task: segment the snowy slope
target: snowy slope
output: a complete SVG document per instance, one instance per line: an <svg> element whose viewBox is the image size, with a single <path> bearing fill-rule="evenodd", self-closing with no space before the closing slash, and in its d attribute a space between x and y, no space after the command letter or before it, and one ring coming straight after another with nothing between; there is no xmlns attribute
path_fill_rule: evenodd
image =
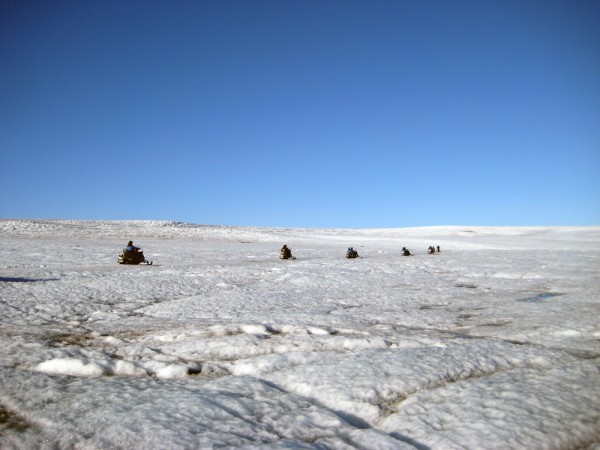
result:
<svg viewBox="0 0 600 450"><path fill-rule="evenodd" d="M104 221L0 220L0 448L355 448L529 448L600 448L600 227L531 228L441 227L401 229L287 229L209 226L159 221ZM153 266L119 266L115 260L129 238L144 249ZM282 243L288 244L298 259L285 262L277 258ZM362 258L353 261L343 258L346 247L355 246ZM428 245L441 245L441 253L426 255ZM416 256L400 257L401 247L407 246Z"/></svg>

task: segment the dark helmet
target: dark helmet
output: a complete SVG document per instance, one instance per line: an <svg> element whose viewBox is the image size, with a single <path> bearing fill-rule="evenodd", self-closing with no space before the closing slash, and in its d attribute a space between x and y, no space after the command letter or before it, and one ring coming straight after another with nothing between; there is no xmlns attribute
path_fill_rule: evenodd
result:
<svg viewBox="0 0 600 450"><path fill-rule="evenodd" d="M127 245L129 245L127 246L133 245L133 241L129 241Z"/></svg>

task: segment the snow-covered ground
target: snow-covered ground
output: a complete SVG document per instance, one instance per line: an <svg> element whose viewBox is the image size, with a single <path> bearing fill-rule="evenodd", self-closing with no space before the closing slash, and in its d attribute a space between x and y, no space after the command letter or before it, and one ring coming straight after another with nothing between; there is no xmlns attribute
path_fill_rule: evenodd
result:
<svg viewBox="0 0 600 450"><path fill-rule="evenodd" d="M20 221L0 220L0 448L151 449L234 447L252 448L475 449L600 449L600 227L539 228L443 227L369 230L281 229L206 226L169 222ZM130 238L154 265L124 266L117 264L117 256ZM279 248L286 243L298 259L278 260ZM363 258L348 261L343 254L352 245ZM441 246L441 253L427 255L428 245ZM399 256L405 245L415 256Z"/></svg>

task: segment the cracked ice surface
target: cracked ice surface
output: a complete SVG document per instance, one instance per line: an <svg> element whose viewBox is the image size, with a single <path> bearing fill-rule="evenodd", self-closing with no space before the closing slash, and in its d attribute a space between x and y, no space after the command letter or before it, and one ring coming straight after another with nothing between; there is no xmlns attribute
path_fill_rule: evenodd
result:
<svg viewBox="0 0 600 450"><path fill-rule="evenodd" d="M555 449L599 448L600 437L600 227L570 228L512 228L444 227L368 230L310 230L204 226L171 222L18 221L0 220L0 448L418 448L532 448ZM153 266L119 266L115 259L129 238L142 247ZM292 248L297 260L284 262L277 257L283 242ZM353 246L363 258L352 260L343 258L346 247ZM441 253L426 255L428 245L441 245ZM400 257L401 247L407 246L416 256Z"/></svg>

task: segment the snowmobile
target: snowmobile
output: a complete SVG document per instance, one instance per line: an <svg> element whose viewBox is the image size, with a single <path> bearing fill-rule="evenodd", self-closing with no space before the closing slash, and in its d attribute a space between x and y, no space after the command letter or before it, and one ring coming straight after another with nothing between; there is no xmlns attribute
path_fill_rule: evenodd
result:
<svg viewBox="0 0 600 450"><path fill-rule="evenodd" d="M359 256L357 251L352 248L350 248L346 253L346 258L358 258Z"/></svg>
<svg viewBox="0 0 600 450"><path fill-rule="evenodd" d="M128 264L137 265L143 263L150 265L154 262L146 260L144 256L142 251L129 251L125 248L121 253L118 258L118 264Z"/></svg>
<svg viewBox="0 0 600 450"><path fill-rule="evenodd" d="M288 245L284 245L280 252L280 259L297 259L293 256L292 255L291 250L286 246Z"/></svg>

